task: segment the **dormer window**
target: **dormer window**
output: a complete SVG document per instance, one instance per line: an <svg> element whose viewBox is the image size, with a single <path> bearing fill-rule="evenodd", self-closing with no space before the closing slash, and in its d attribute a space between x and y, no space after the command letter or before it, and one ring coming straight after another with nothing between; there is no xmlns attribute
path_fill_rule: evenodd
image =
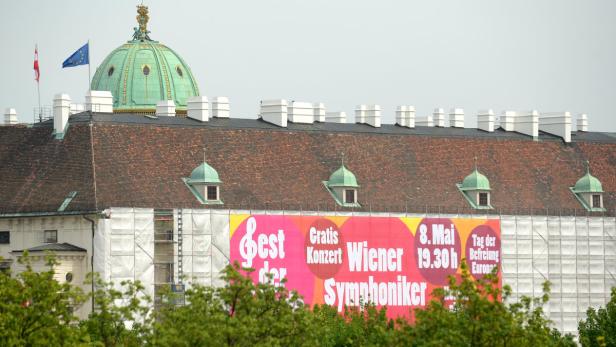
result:
<svg viewBox="0 0 616 347"><path fill-rule="evenodd" d="M473 172L464 179L462 183L457 184L458 188L472 208L477 209L490 209L494 208L490 204L490 192L491 190L489 180L475 168Z"/></svg>
<svg viewBox="0 0 616 347"><path fill-rule="evenodd" d="M331 175L328 181L323 181L324 186L332 196L338 205L345 207L362 207L358 202L358 193L357 191L359 187L355 175L344 166L344 160L341 167Z"/></svg>
<svg viewBox="0 0 616 347"><path fill-rule="evenodd" d="M602 195L603 191L601 183L598 179L590 174L589 165L587 161L587 166L586 175L585 175L577 181L574 187L570 187L570 189L576 198L587 211L596 212L600 212L604 211Z"/></svg>
<svg viewBox="0 0 616 347"><path fill-rule="evenodd" d="M356 190L354 189L345 189L345 196L344 203L347 204L352 204L356 203Z"/></svg>
<svg viewBox="0 0 616 347"><path fill-rule="evenodd" d="M479 205L482 206L487 206L489 205L488 198L488 193L486 192L482 192L480 193L479 194Z"/></svg>
<svg viewBox="0 0 616 347"><path fill-rule="evenodd" d="M207 186L207 200L210 201L214 201L219 200L218 195L218 191L219 187L214 185L211 185Z"/></svg>
<svg viewBox="0 0 616 347"><path fill-rule="evenodd" d="M220 180L217 171L204 161L203 163L193 170L189 178L183 178L183 180L190 191L201 204L223 204L220 195L220 186L222 182Z"/></svg>
<svg viewBox="0 0 616 347"><path fill-rule="evenodd" d="M599 194L593 194L592 197L592 207L595 208L602 208L602 202L601 195Z"/></svg>

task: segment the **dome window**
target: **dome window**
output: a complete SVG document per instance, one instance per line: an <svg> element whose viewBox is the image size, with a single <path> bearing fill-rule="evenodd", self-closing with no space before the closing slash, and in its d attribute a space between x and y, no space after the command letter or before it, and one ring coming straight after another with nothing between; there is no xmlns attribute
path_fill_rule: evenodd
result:
<svg viewBox="0 0 616 347"><path fill-rule="evenodd" d="M114 70L114 66L111 66L108 71L108 77L110 77L113 75L115 68Z"/></svg>
<svg viewBox="0 0 616 347"><path fill-rule="evenodd" d="M489 181L486 176L480 173L475 164L475 169L471 174L464 178L463 182L456 184L459 190L474 210L475 209L493 209L490 203L490 192L491 190Z"/></svg>
<svg viewBox="0 0 616 347"><path fill-rule="evenodd" d="M176 66L176 70L177 74L181 77L183 77L183 72L180 66Z"/></svg>
<svg viewBox="0 0 616 347"><path fill-rule="evenodd" d="M352 172L345 167L343 159L342 164L340 168L333 173L331 175L328 181L323 181L324 186L334 199L338 205L345 207L362 207L358 202L358 190L359 186L355 176Z"/></svg>
<svg viewBox="0 0 616 347"><path fill-rule="evenodd" d="M603 204L603 198L602 200L603 191L601 182L595 177L590 174L588 161L586 164L586 175L585 175L577 181L574 187L570 187L570 189L576 198L587 211L596 212L601 212L605 211Z"/></svg>
<svg viewBox="0 0 616 347"><path fill-rule="evenodd" d="M148 65L144 65L142 71L145 76L148 76L150 72L150 67Z"/></svg>
<svg viewBox="0 0 616 347"><path fill-rule="evenodd" d="M194 169L189 178L183 178L184 183L201 204L223 204L220 195L220 186L222 182L220 180L217 171L204 161L203 163Z"/></svg>

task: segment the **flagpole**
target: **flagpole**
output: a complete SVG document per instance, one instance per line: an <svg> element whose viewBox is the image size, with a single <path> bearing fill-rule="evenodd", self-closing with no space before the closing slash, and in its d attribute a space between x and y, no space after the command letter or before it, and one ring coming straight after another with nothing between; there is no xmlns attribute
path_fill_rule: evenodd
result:
<svg viewBox="0 0 616 347"><path fill-rule="evenodd" d="M90 52L89 39L88 41L88 91L92 90L91 89L91 79L90 62Z"/></svg>
<svg viewBox="0 0 616 347"><path fill-rule="evenodd" d="M39 121L42 122L42 111L40 99L40 88L39 81L37 81L37 85L38 103L38 107Z"/></svg>
<svg viewBox="0 0 616 347"><path fill-rule="evenodd" d="M40 77L38 79L37 77L37 85L38 105L38 110L39 122L42 122L42 111L40 97L40 80L39 82ZM38 62L38 44L35 44L35 49L37 56L36 58ZM39 66L39 72L40 70L40 68ZM39 77L40 76L40 72L39 73Z"/></svg>

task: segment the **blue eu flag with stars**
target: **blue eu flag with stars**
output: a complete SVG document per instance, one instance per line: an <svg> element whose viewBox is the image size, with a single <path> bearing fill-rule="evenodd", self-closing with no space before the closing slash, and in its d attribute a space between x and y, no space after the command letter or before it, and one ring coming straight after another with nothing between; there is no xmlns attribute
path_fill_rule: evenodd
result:
<svg viewBox="0 0 616 347"><path fill-rule="evenodd" d="M65 60L62 65L63 68L89 64L89 43L86 44L73 53L70 57Z"/></svg>

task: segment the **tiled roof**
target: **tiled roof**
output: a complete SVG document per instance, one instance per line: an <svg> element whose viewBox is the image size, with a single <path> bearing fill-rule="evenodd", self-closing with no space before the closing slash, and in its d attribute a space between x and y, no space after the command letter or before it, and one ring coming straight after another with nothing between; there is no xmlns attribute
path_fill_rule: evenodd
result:
<svg viewBox="0 0 616 347"><path fill-rule="evenodd" d="M73 245L69 243L50 243L26 249L29 252L42 252L46 251L63 252L86 252L86 249ZM24 252L24 250L16 250L12 252Z"/></svg>
<svg viewBox="0 0 616 347"><path fill-rule="evenodd" d="M0 127L0 176L4 180L0 192L0 213L36 211L56 211L69 191L79 191L67 211L87 211L112 207L203 208L181 180L203 161L204 146L207 161L220 174L223 205L214 208L309 210L340 210L322 184L340 165L341 152L345 152L345 165L355 174L360 185L358 197L362 210L408 212L468 212L468 204L456 187L473 169L476 155L479 168L489 179L492 189L491 204L502 213L521 213L578 213L583 210L569 189L585 172L585 161L589 159L591 172L603 183L605 207L610 211L616 210L616 138L612 133L576 132L571 143L565 144L557 137L542 133L537 142L525 135L500 130L490 133L475 129L420 127L409 129L387 124L375 129L367 125L319 123L311 125L289 123L289 128L282 128L254 119L216 119L203 123L188 118L172 117L149 118L137 115L108 115L83 113L72 117L68 133L62 141L51 138L51 123L43 123L31 128Z"/></svg>
<svg viewBox="0 0 616 347"><path fill-rule="evenodd" d="M66 210L71 211L95 210L93 177L89 127L84 125L71 127L64 140L55 140L52 135L52 128L50 122L46 124L32 128L21 126L0 126L0 213L56 211L71 191L77 191L78 193Z"/></svg>

